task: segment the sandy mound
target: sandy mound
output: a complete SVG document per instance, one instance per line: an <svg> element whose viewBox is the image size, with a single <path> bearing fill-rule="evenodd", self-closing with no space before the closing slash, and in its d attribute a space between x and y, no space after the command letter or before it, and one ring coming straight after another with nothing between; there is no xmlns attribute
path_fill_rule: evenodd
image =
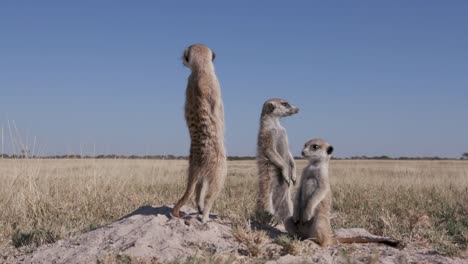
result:
<svg viewBox="0 0 468 264"><path fill-rule="evenodd" d="M242 262L247 260L245 245L237 241L233 236L230 222L212 216L212 221L203 226L196 218L196 212L192 209L185 207L181 209L190 214L185 220L172 218L170 214L171 206L155 207L146 206L141 208L117 221L109 225L70 239L62 240L54 244L41 247L32 253L7 260L8 263L94 263L108 259L108 256L128 256L135 260L169 261L174 260L183 260L189 256L215 255L219 256L229 255ZM401 263L397 260L403 257L410 262L437 263L463 263L462 259L452 259L437 255L432 252L419 250L400 250L383 245L372 244L348 245L339 245L323 249L313 246L305 256L296 256L286 255L283 247L274 243L275 237L284 233L277 230L266 230L268 237L262 248L264 252L268 252L269 256L263 258L272 259L270 263L298 263L302 261L309 261L323 263L345 263L344 257L340 252L345 249L348 256L358 261L368 262L370 256L378 256L378 263ZM336 232L342 236L373 236L362 229L341 229Z"/></svg>

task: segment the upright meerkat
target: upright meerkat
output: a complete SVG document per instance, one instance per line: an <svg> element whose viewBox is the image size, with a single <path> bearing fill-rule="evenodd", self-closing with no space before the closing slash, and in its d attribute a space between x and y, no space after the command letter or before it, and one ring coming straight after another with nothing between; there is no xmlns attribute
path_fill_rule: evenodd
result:
<svg viewBox="0 0 468 264"><path fill-rule="evenodd" d="M301 155L309 160L309 164L304 168L301 179L294 206L294 215L286 220L285 227L289 234L297 236L302 239L311 239L322 246L326 246L334 244L338 242L343 243L383 243L392 246L398 246L400 242L389 238L353 237L335 237L330 222L330 217L332 205L332 194L329 181L329 163L331 155L333 152L333 147L323 139L311 139L305 145Z"/></svg>
<svg viewBox="0 0 468 264"><path fill-rule="evenodd" d="M330 217L332 202L332 195L329 182L328 169L330 157L333 151L333 147L325 141L321 139L312 139L305 144L302 155L309 160L309 164L304 168L301 179L294 206L294 213L292 217L287 220L285 226L288 233L295 235L303 239L313 238L316 242L322 246L330 245L334 243L333 233L330 222Z"/></svg>
<svg viewBox="0 0 468 264"><path fill-rule="evenodd" d="M198 44L194 44L185 49L183 56L183 61L184 65L191 69L191 74L188 79L188 83L186 91L185 112L185 116L190 135L191 140L189 160L188 179L186 190L184 194L174 207L172 213L176 217L180 217L179 210L191 197L196 191L196 202L203 224L209 219L209 213L215 200L223 187L226 175L226 157L224 145L224 111L220 87L214 68L213 61L215 58L215 53L206 46Z"/></svg>
<svg viewBox="0 0 468 264"><path fill-rule="evenodd" d="M286 218L292 215L292 202L290 196L290 185L296 181L296 168L294 159L289 150L287 133L285 129L280 123L280 118L292 115L298 113L299 109L286 101L281 99L269 99L263 105L260 121L260 127L258 135L257 152L257 164L259 176L259 187L257 201L257 211L261 212L264 211L268 212L275 216L278 220L284 222Z"/></svg>

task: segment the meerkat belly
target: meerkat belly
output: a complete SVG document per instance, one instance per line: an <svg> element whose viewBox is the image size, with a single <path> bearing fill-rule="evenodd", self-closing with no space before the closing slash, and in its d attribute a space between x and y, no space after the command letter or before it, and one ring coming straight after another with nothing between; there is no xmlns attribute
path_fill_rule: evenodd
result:
<svg viewBox="0 0 468 264"><path fill-rule="evenodd" d="M286 134L285 133L284 129L283 129L278 132L278 138L282 139L281 140L277 140L276 149L278 154L279 153L285 161L289 160L289 148Z"/></svg>
<svg viewBox="0 0 468 264"><path fill-rule="evenodd" d="M302 185L301 186L302 190L301 195L301 200L304 204L313 197L314 192L317 190L318 186L318 181L314 178L307 178L309 179L304 179L304 181Z"/></svg>

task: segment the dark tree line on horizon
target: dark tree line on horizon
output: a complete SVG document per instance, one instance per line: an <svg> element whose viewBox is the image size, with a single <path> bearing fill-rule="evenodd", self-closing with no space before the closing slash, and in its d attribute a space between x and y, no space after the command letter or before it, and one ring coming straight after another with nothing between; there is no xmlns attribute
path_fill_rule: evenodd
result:
<svg viewBox="0 0 468 264"><path fill-rule="evenodd" d="M88 155L83 156L76 154L59 155L41 156L28 156L23 153L20 155L16 155L0 154L0 158L5 159L24 159L28 158L45 159L127 159L170 160L186 160L189 158L186 156L164 155L117 155L113 154L103 155L103 154L94 156ZM332 157L332 159L337 160L456 160L456 158L436 157L397 157L395 158L384 155L380 156L354 156L342 158L338 157ZM255 160L255 156L228 156L228 160ZM459 158L461 160L468 160L468 151ZM296 155L295 159L300 160L305 158Z"/></svg>

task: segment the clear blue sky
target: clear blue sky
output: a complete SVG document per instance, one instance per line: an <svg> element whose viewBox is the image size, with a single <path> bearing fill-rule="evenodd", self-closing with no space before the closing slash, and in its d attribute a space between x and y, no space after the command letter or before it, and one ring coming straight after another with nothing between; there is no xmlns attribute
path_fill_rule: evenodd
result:
<svg viewBox="0 0 468 264"><path fill-rule="evenodd" d="M43 155L77 153L93 154L95 145L96 153L187 155L189 146L189 138L183 115L184 94L189 70L183 66L180 57L185 47L194 43L205 43L218 54L214 64L221 84L225 107L227 151L229 155L254 155L260 110L263 102L270 97L285 98L302 109L299 114L282 120L289 133L291 151L298 156L304 142L313 137L323 137L333 144L339 157L358 155L423 156L460 157L468 148L468 1L310 1L275 4L271 1L215 1L202 3L167 1L0 1L0 123L6 126L14 120L21 136L14 136L31 146L36 136L36 152Z"/></svg>

